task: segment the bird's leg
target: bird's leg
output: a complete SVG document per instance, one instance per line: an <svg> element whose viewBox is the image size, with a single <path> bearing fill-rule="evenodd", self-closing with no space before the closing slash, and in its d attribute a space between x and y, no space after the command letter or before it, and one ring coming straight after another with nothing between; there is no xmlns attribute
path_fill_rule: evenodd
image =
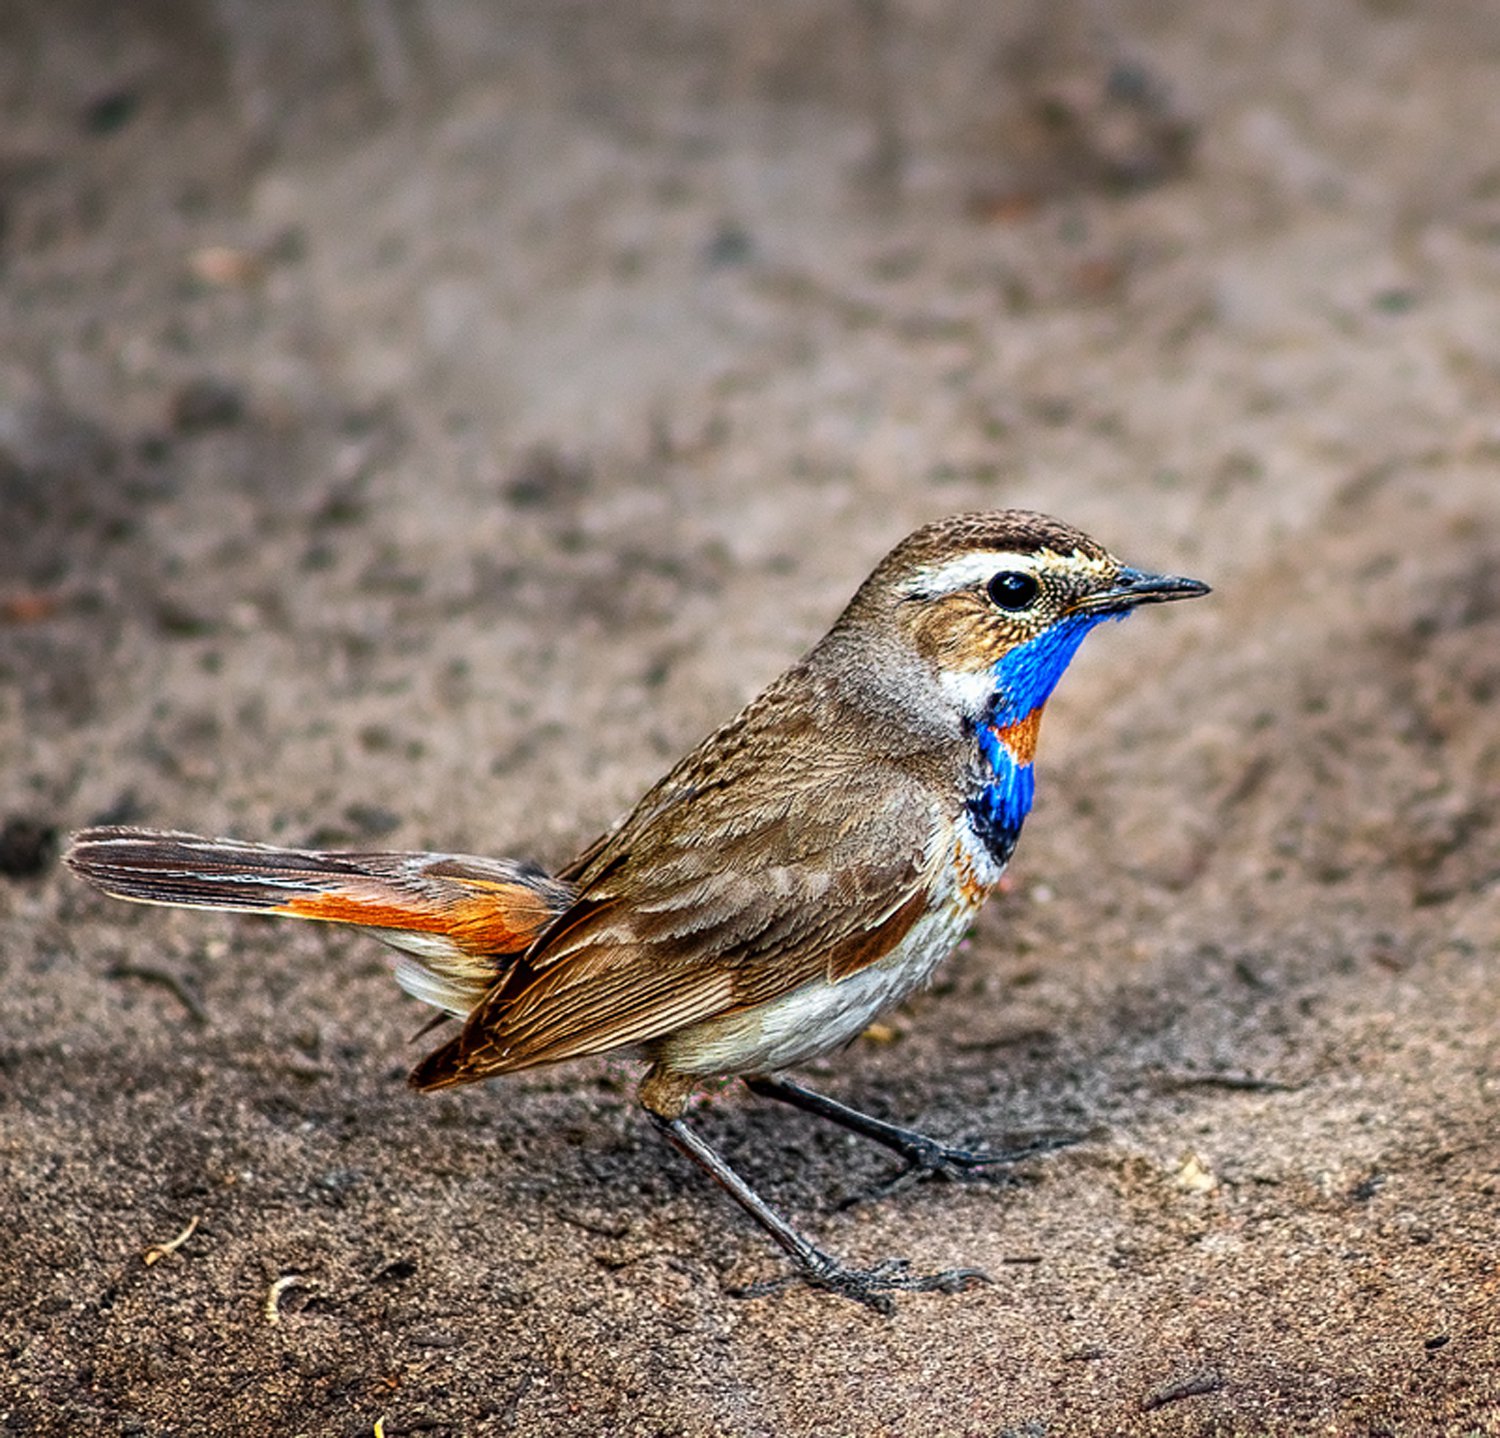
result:
<svg viewBox="0 0 1500 1438"><path fill-rule="evenodd" d="M972 1176L994 1177L993 1171L1078 1142L1080 1135L1063 1133L1044 1134L1018 1148L1003 1150L971 1150L945 1145L920 1132L891 1124L817 1093L784 1078L772 1076L745 1077L744 1084L756 1095L780 1101L835 1123L892 1150L906 1160L905 1168L864 1197L882 1197L930 1176L960 1178Z"/></svg>
<svg viewBox="0 0 1500 1438"><path fill-rule="evenodd" d="M849 1268L798 1233L779 1213L763 1200L712 1146L686 1126L682 1119L651 1113L654 1122L672 1145L701 1168L772 1237L793 1260L803 1281L888 1315L895 1311L891 1293L921 1291L960 1292L976 1283L991 1281L980 1269L959 1268L928 1275L912 1274L904 1260L888 1260L867 1271ZM785 1287L791 1278L753 1284L734 1292L737 1297L762 1297Z"/></svg>

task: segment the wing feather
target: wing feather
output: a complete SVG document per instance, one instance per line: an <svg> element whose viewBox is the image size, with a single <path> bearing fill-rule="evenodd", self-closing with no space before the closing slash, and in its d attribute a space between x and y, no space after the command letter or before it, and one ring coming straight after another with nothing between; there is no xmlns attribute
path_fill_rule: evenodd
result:
<svg viewBox="0 0 1500 1438"><path fill-rule="evenodd" d="M762 783L682 785L669 805L653 799L647 823L630 820L594 849L587 869L573 868L580 895L487 995L458 1036L417 1068L412 1081L420 1087L437 1087L653 1040L707 1019L756 1005L818 979L843 980L890 953L926 910L934 869L932 836L942 820L929 790L895 767L850 764L847 771L779 776L814 789L794 805L781 787L766 793Z"/></svg>

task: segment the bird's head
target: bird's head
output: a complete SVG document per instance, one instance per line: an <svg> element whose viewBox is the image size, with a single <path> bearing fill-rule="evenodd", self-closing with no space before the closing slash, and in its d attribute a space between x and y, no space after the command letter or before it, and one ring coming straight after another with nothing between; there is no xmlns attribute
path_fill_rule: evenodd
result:
<svg viewBox="0 0 1500 1438"><path fill-rule="evenodd" d="M876 569L850 605L849 618L900 635L905 651L915 656L963 718L1003 729L1035 719L1087 633L1102 621L1123 617L1139 606L1206 594L1208 586L1196 580L1147 572L1124 564L1083 532L1046 516L1018 509L955 515L919 529L896 547Z"/></svg>

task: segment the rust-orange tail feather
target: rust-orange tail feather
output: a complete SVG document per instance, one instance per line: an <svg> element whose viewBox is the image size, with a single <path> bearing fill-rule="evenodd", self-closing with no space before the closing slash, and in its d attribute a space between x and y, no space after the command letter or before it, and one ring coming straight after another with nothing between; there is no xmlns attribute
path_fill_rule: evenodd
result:
<svg viewBox="0 0 1500 1438"><path fill-rule="evenodd" d="M144 903L280 915L344 923L369 930L400 953L394 968L398 983L416 997L458 1016L466 1015L512 962L572 899L572 886L520 861L448 854L298 850L176 832L99 826L76 833L65 861L91 885L115 897Z"/></svg>

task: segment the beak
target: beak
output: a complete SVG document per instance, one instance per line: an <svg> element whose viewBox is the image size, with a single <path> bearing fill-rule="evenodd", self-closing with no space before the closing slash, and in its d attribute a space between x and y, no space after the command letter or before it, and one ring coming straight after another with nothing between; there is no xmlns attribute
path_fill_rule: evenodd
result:
<svg viewBox="0 0 1500 1438"><path fill-rule="evenodd" d="M1122 567L1109 588L1081 597L1071 611L1101 614L1123 614L1140 605L1166 602L1205 595L1211 592L1208 584L1186 577L1155 574L1128 567Z"/></svg>

